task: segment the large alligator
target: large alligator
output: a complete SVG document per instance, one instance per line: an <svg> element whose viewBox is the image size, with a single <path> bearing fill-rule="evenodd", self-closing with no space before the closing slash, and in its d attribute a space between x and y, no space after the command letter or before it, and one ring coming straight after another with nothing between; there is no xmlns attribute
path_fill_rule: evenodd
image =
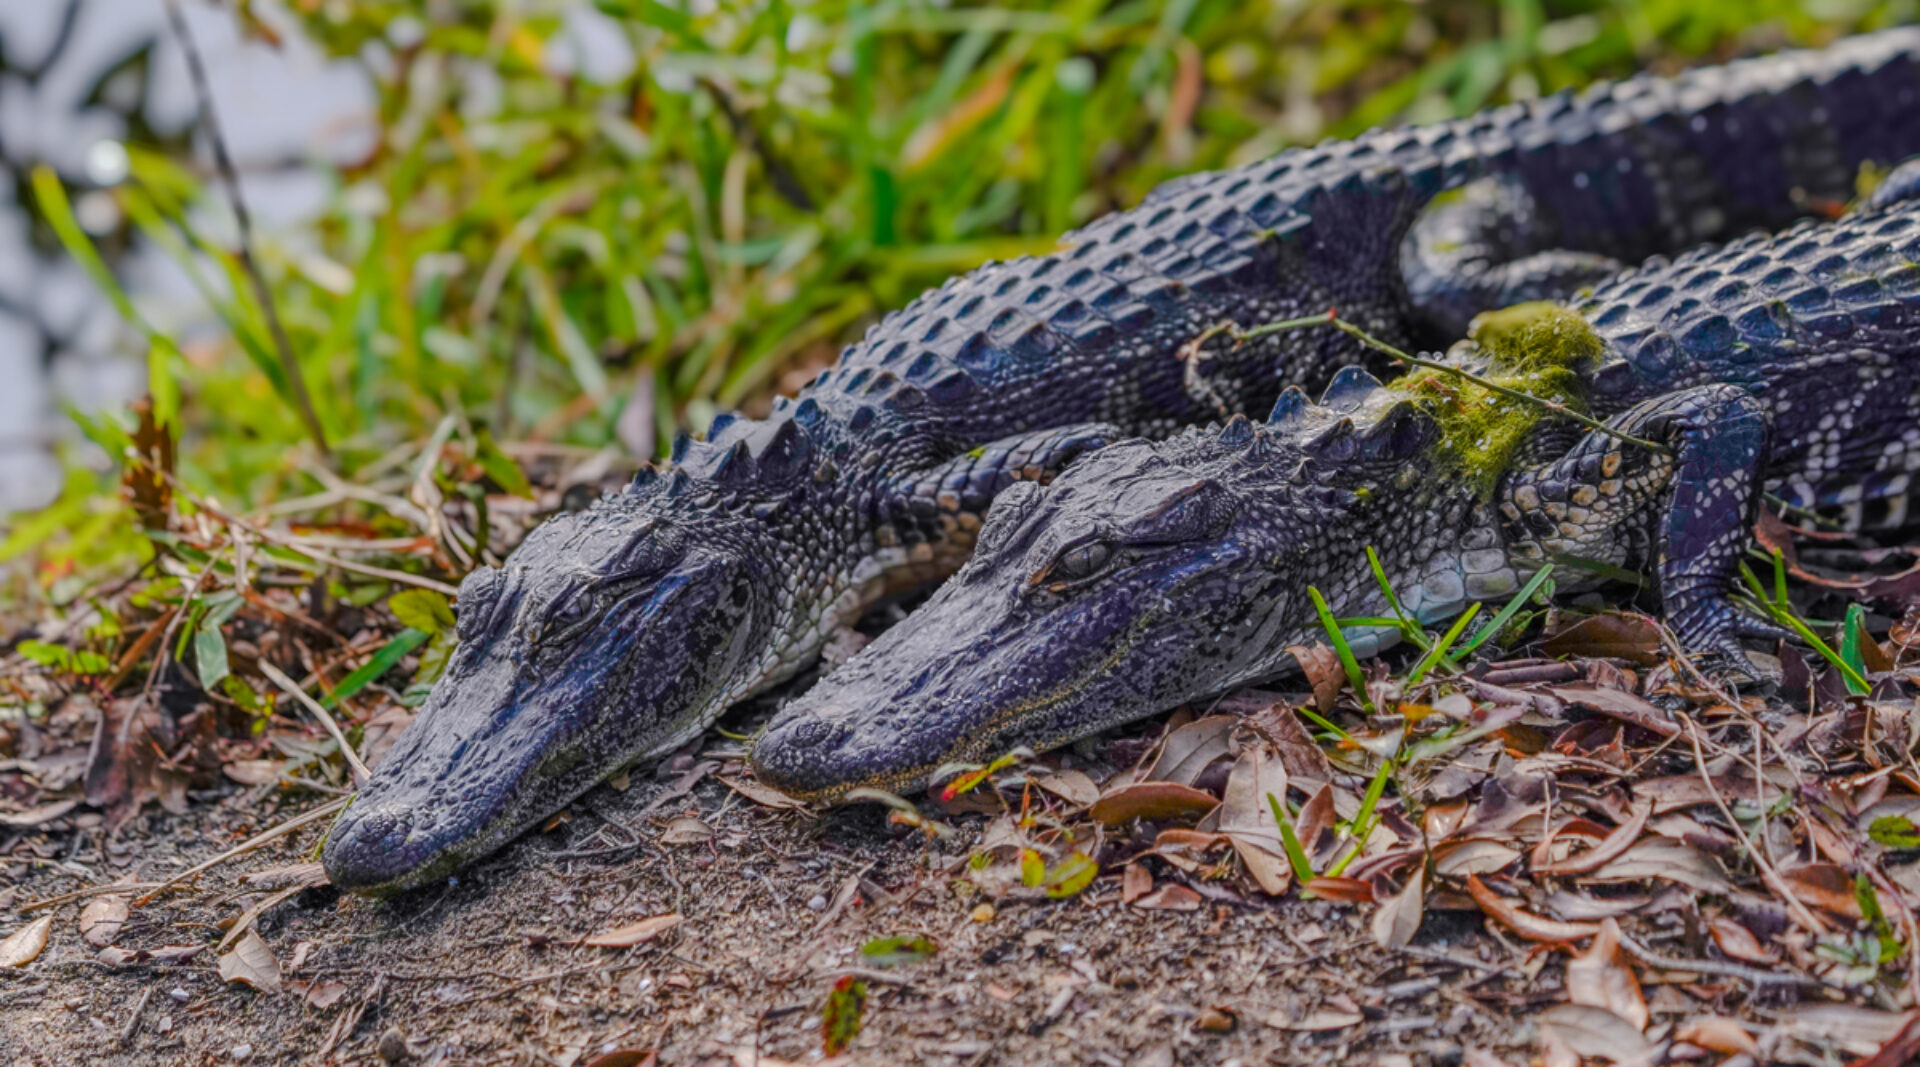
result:
<svg viewBox="0 0 1920 1067"><path fill-rule="evenodd" d="M1472 601L1508 598L1545 560L1580 559L1651 574L1676 637L1734 670L1752 670L1738 638L1779 631L1738 611L1728 596L1764 488L1855 526L1901 522L1920 455L1920 208L1901 202L1648 266L1606 283L1576 307L1537 303L1490 315L1443 363L1606 422L1594 430L1438 369L1421 369L1385 386L1357 367L1340 372L1317 404L1291 388L1262 425L1242 417L1160 442L1121 442L1081 461L1047 487L1018 485L995 502L971 561L926 604L782 711L757 740L753 756L761 779L798 796L830 798L856 785L919 788L940 765L989 758L1023 745L1043 749L1291 669L1290 647L1325 638L1307 587L1319 588L1338 618L1391 616L1365 552L1371 545L1404 610L1427 624L1455 616ZM1370 654L1399 632L1380 627L1350 631L1357 653ZM1591 570L1560 567L1561 589L1577 589ZM1913 193L1911 164L1893 193Z"/></svg>
<svg viewBox="0 0 1920 1067"><path fill-rule="evenodd" d="M1822 52L1793 53L1503 107L1467 119L1293 150L1235 170L1183 178L1067 237L1056 253L979 267L885 318L795 399L779 401L768 420L716 420L705 442L676 447L669 472L647 471L630 489L536 529L503 567L469 575L459 593L459 647L421 714L331 830L322 857L336 886L380 893L428 883L500 845L624 765L685 744L731 704L791 676L815 657L832 632L884 596L933 584L964 562L988 502L1015 480L1048 476L1076 456L1118 436L1162 436L1231 411L1265 411L1288 384L1322 385L1343 364L1384 365L1342 336L1292 335L1243 346L1212 345L1204 361L1176 359L1182 344L1221 320L1250 324L1334 306L1375 333L1401 343L1421 339L1420 325L1587 281L1612 265L1787 221L1852 194L1859 166L1920 153L1920 28L1848 39ZM1492 178L1499 210L1490 215L1462 200L1409 240L1423 209L1444 191Z"/></svg>

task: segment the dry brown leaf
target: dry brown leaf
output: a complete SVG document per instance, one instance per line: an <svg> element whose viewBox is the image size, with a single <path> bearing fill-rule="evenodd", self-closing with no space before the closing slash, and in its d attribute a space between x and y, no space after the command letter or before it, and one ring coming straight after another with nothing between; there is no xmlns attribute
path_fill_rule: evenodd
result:
<svg viewBox="0 0 1920 1067"><path fill-rule="evenodd" d="M1587 1005L1565 1004L1547 1010L1536 1018L1543 1030L1550 1030L1572 1050L1583 1057L1601 1058L1616 1062L1645 1054L1652 1047L1644 1036L1628 1022L1606 1009Z"/></svg>
<svg viewBox="0 0 1920 1067"><path fill-rule="evenodd" d="M1469 894L1485 913L1516 933L1530 940L1553 943L1573 941L1595 934L1599 929L1598 923L1566 923L1531 914L1485 885L1476 875L1469 875L1466 880Z"/></svg>
<svg viewBox="0 0 1920 1067"><path fill-rule="evenodd" d="M82 910L79 921L79 928L83 939L96 948L103 948L112 943L129 916L128 898L117 894L109 894L92 899Z"/></svg>
<svg viewBox="0 0 1920 1067"><path fill-rule="evenodd" d="M1920 1011L1892 1012L1846 1004L1820 1004L1791 1010L1781 1018L1778 1025L1786 1034L1811 1043L1830 1043L1847 1052L1860 1056L1875 1054L1898 1037L1901 1031L1920 1016Z"/></svg>
<svg viewBox="0 0 1920 1067"><path fill-rule="evenodd" d="M81 802L79 798L72 798L53 802L17 812L0 812L0 824L14 829L33 829L67 814Z"/></svg>
<svg viewBox="0 0 1920 1067"><path fill-rule="evenodd" d="M1322 783L1331 781L1333 774L1325 753L1308 733L1297 714L1287 704L1276 701L1251 717L1251 723L1273 741L1281 763L1290 776Z"/></svg>
<svg viewBox="0 0 1920 1067"><path fill-rule="evenodd" d="M1315 792L1302 807L1295 819L1295 830L1296 838L1310 859L1316 859L1321 840L1335 825L1337 813L1332 787L1328 785Z"/></svg>
<svg viewBox="0 0 1920 1067"><path fill-rule="evenodd" d="M1209 864L1205 854L1229 842L1225 835L1184 828L1171 828L1162 831L1156 836L1153 852L1176 868L1192 873Z"/></svg>
<svg viewBox="0 0 1920 1067"><path fill-rule="evenodd" d="M1403 888L1381 902L1371 918L1371 933L1376 944L1385 949L1397 949L1408 945L1418 930L1424 915L1424 865L1416 865L1410 878Z"/></svg>
<svg viewBox="0 0 1920 1067"><path fill-rule="evenodd" d="M1262 891L1276 896L1285 892L1294 875L1268 797L1286 798L1288 774L1279 759L1269 759L1259 747L1251 747L1240 755L1229 774L1217 818L1217 829L1227 836L1239 858Z"/></svg>
<svg viewBox="0 0 1920 1067"><path fill-rule="evenodd" d="M661 843L672 846L702 844L709 842L713 836L713 829L702 820L691 816L679 816L670 821L659 839Z"/></svg>
<svg viewBox="0 0 1920 1067"><path fill-rule="evenodd" d="M1644 615L1610 612L1581 619L1564 628L1546 635L1540 643L1544 652L1556 658L1571 656L1625 659L1638 665L1651 666L1659 664L1664 659L1658 625Z"/></svg>
<svg viewBox="0 0 1920 1067"><path fill-rule="evenodd" d="M1099 787L1089 775L1076 769L1067 769L1035 775L1034 782L1038 787L1066 801L1077 809L1091 807L1100 797Z"/></svg>
<svg viewBox="0 0 1920 1067"><path fill-rule="evenodd" d="M1155 760L1142 776L1142 781L1162 781L1192 786L1209 764L1229 754L1229 739L1236 719L1217 715L1203 718L1176 728L1167 735Z"/></svg>
<svg viewBox="0 0 1920 1067"><path fill-rule="evenodd" d="M806 810L808 806L805 802L797 800L754 780L733 778L725 775L715 775L718 780L732 790L761 806L781 810Z"/></svg>
<svg viewBox="0 0 1920 1067"><path fill-rule="evenodd" d="M1288 645L1285 651L1294 657L1295 661L1312 686L1317 710L1323 713L1331 711L1341 690L1348 682L1337 653L1329 646L1317 643L1310 646L1302 645Z"/></svg>
<svg viewBox="0 0 1920 1067"><path fill-rule="evenodd" d="M683 918L678 912L656 915L583 938L578 943L587 946L621 948L637 945L651 940L682 922Z"/></svg>
<svg viewBox="0 0 1920 1067"><path fill-rule="evenodd" d="M260 786L270 784L276 781L287 761L274 759L233 760L222 765L222 773L236 783L247 786Z"/></svg>
<svg viewBox="0 0 1920 1067"><path fill-rule="evenodd" d="M1745 1055L1758 1060L1761 1054L1757 1043L1741 1024L1734 1019L1715 1015L1693 1018L1679 1026L1674 1035L1675 1039L1706 1049L1730 1055Z"/></svg>
<svg viewBox="0 0 1920 1067"><path fill-rule="evenodd" d="M1679 728L1668 713L1643 698L1622 690L1589 686L1556 686L1548 690L1556 697L1572 705L1602 714L1648 731L1662 737L1673 737L1679 733Z"/></svg>
<svg viewBox="0 0 1920 1067"><path fill-rule="evenodd" d="M1632 816L1628 821L1617 828L1593 848L1545 866L1535 866L1534 874L1552 876L1585 873L1599 868L1626 851L1638 840L1652 812L1652 801L1643 799L1637 802Z"/></svg>
<svg viewBox="0 0 1920 1067"><path fill-rule="evenodd" d="M1583 884L1610 884L1657 880L1668 881L1704 892L1724 894L1734 889L1715 862L1694 848L1670 840L1650 839L1640 841L1597 870L1577 878Z"/></svg>
<svg viewBox="0 0 1920 1067"><path fill-rule="evenodd" d="M1433 850L1435 874L1439 877L1454 877L1493 873L1507 869L1521 857L1520 852L1496 841L1485 838L1471 838L1448 842Z"/></svg>
<svg viewBox="0 0 1920 1067"><path fill-rule="evenodd" d="M1137 819L1159 820L1180 819L1195 819L1218 806L1220 801L1210 793L1185 785L1168 782L1140 782L1119 788L1102 796L1090 809L1091 818L1105 825L1120 826Z"/></svg>
<svg viewBox="0 0 1920 1067"><path fill-rule="evenodd" d="M1844 870L1834 864L1816 863L1780 871L1780 876L1789 891L1801 902L1855 920L1864 918L1852 877Z"/></svg>
<svg viewBox="0 0 1920 1067"><path fill-rule="evenodd" d="M53 919L50 915L40 917L10 934L4 941L0 941L0 967L19 967L31 962L44 950Z"/></svg>
<svg viewBox="0 0 1920 1067"><path fill-rule="evenodd" d="M249 928L229 951L219 956L217 960L219 974L224 982L241 982L267 993L279 993L282 987L280 967L270 948L254 929Z"/></svg>
<svg viewBox="0 0 1920 1067"><path fill-rule="evenodd" d="M1142 863L1131 863L1122 870L1122 903L1131 904L1153 889L1154 879Z"/></svg>
<svg viewBox="0 0 1920 1067"><path fill-rule="evenodd" d="M327 979L318 979L311 981L293 981L287 983L288 988L303 997L310 1006L317 1010L324 1011L330 1008L344 996L348 988L343 982Z"/></svg>
<svg viewBox="0 0 1920 1067"><path fill-rule="evenodd" d="M1613 918L1603 920L1590 948L1568 962L1566 970L1567 990L1573 1003L1606 1009L1643 1032L1651 1018L1638 979L1621 946L1619 926Z"/></svg>
<svg viewBox="0 0 1920 1067"><path fill-rule="evenodd" d="M1202 898L1197 892L1183 885L1167 883L1133 901L1133 906L1147 910L1196 911L1202 906Z"/></svg>
<svg viewBox="0 0 1920 1067"><path fill-rule="evenodd" d="M658 1055L657 1050L627 1049L620 1049L600 1055L589 1062L584 1067L653 1067L657 1063ZM769 1062L762 1058L761 1063Z"/></svg>
<svg viewBox="0 0 1920 1067"><path fill-rule="evenodd" d="M1751 963L1770 964L1777 962L1778 956L1764 947L1757 938L1747 927L1728 917L1720 916L1709 920L1708 928L1717 946L1729 957Z"/></svg>

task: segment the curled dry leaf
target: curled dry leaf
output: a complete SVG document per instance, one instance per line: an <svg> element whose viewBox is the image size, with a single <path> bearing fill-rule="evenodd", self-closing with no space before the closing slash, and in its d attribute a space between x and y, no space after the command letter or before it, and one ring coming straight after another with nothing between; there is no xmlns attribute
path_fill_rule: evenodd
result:
<svg viewBox="0 0 1920 1067"><path fill-rule="evenodd" d="M1520 859L1521 853L1496 841L1485 838L1473 838L1447 842L1434 850L1434 867L1436 875L1443 877L1456 877L1495 873L1506 869Z"/></svg>
<svg viewBox="0 0 1920 1067"><path fill-rule="evenodd" d="M287 983L290 989L303 997L310 1006L319 1011L324 1011L330 1008L346 994L348 988L343 982L327 979L319 979L311 981L296 981Z"/></svg>
<svg viewBox="0 0 1920 1067"><path fill-rule="evenodd" d="M112 943L129 916L128 898L117 894L109 894L92 899L82 910L79 921L79 928L83 939L96 948L103 948Z"/></svg>
<svg viewBox="0 0 1920 1067"><path fill-rule="evenodd" d="M1317 643L1313 645L1291 645L1286 648L1312 686L1317 710L1324 713L1332 709L1340 691L1347 683L1345 672L1336 652L1329 646Z"/></svg>
<svg viewBox="0 0 1920 1067"><path fill-rule="evenodd" d="M1404 887L1381 902L1371 919L1371 934L1376 944L1385 949L1398 949L1410 944L1422 921L1424 914L1424 866L1416 864L1413 873Z"/></svg>
<svg viewBox="0 0 1920 1067"><path fill-rule="evenodd" d="M1122 902L1128 904L1134 903L1153 889L1153 877L1141 863L1133 863L1123 868L1122 881Z"/></svg>
<svg viewBox="0 0 1920 1067"><path fill-rule="evenodd" d="M67 814L81 802L77 798L56 801L19 812L0 812L0 824L14 829L33 829Z"/></svg>
<svg viewBox="0 0 1920 1067"><path fill-rule="evenodd" d="M1636 803L1632 816L1628 821L1617 828L1593 848L1570 856L1555 863L1534 867L1534 874L1552 876L1584 873L1595 870L1626 851L1638 840L1652 812L1652 801L1643 799Z"/></svg>
<svg viewBox="0 0 1920 1067"><path fill-rule="evenodd" d="M1195 891L1183 885L1167 883L1133 901L1133 906L1146 910L1195 911L1202 906L1202 897Z"/></svg>
<svg viewBox="0 0 1920 1067"><path fill-rule="evenodd" d="M1855 891L1853 878L1844 870L1833 864L1817 863L1805 865L1780 872L1781 878L1790 892L1803 903L1846 917L1858 920L1863 917L1860 901Z"/></svg>
<svg viewBox="0 0 1920 1067"><path fill-rule="evenodd" d="M652 916L635 922L617 927L583 938L579 943L586 946L621 948L637 945L651 940L682 922L683 918L678 912Z"/></svg>
<svg viewBox="0 0 1920 1067"><path fill-rule="evenodd" d="M1329 1005L1314 1009L1297 1018L1282 1012L1269 1013L1263 1020L1267 1026L1280 1030L1300 1032L1321 1032L1348 1028L1362 1023L1365 1017L1360 1011L1338 1006Z"/></svg>
<svg viewBox="0 0 1920 1067"><path fill-rule="evenodd" d="M42 916L10 934L4 941L0 941L0 967L19 967L31 962L44 950L52 922L52 916Z"/></svg>
<svg viewBox="0 0 1920 1067"><path fill-rule="evenodd" d="M1553 1035L1581 1057L1599 1058L1616 1062L1643 1055L1652 1047L1646 1038L1630 1023L1604 1008L1575 1004L1558 1005L1536 1017L1543 1031L1551 1030Z"/></svg>
<svg viewBox="0 0 1920 1067"><path fill-rule="evenodd" d="M732 790L761 806L781 810L805 810L807 805L772 788L753 780L735 778L724 775L716 775L718 780Z"/></svg>
<svg viewBox="0 0 1920 1067"><path fill-rule="evenodd" d="M1180 726L1168 734L1155 760L1142 776L1142 781L1159 781L1191 786L1211 763L1230 754L1229 739L1236 720L1228 716L1214 715Z"/></svg>
<svg viewBox="0 0 1920 1067"><path fill-rule="evenodd" d="M1195 819L1219 805L1220 801L1210 793L1185 785L1168 782L1142 782L1122 787L1104 795L1091 807L1090 814L1096 821L1109 826L1123 825L1137 819L1159 820L1180 819Z"/></svg>
<svg viewBox="0 0 1920 1067"><path fill-rule="evenodd" d="M633 1049L629 1048L605 1053L588 1062L584 1067L653 1067L657 1063L658 1053L654 1050ZM761 1064L767 1064L771 1061L762 1059Z"/></svg>
<svg viewBox="0 0 1920 1067"><path fill-rule="evenodd" d="M1603 920L1589 950L1572 958L1567 965L1567 989L1572 1003L1603 1008L1632 1024L1637 1030L1644 1031L1650 1019L1649 1011L1636 976L1621 946L1619 926L1613 918Z"/></svg>
<svg viewBox="0 0 1920 1067"><path fill-rule="evenodd" d="M659 839L662 844L677 846L684 845L705 844L713 838L713 829L702 820L691 816L679 816L670 821Z"/></svg>
<svg viewBox="0 0 1920 1067"><path fill-rule="evenodd" d="M1038 787L1060 798L1076 808L1087 808L1097 802L1100 796L1099 786L1084 772L1072 769L1035 775L1034 782Z"/></svg>
<svg viewBox="0 0 1920 1067"><path fill-rule="evenodd" d="M267 993L278 993L281 989L281 972L278 962L267 943L250 927L230 950L218 957L218 970L223 980L229 983L241 982Z"/></svg>
<svg viewBox="0 0 1920 1067"><path fill-rule="evenodd" d="M1658 624L1644 615L1621 613L1605 613L1578 620L1571 625L1545 636L1541 643L1542 650L1554 658L1573 656L1624 659L1639 665L1653 666L1664 660Z"/></svg>
<svg viewBox="0 0 1920 1067"><path fill-rule="evenodd" d="M1777 962L1777 955L1765 948L1748 928L1731 918L1720 916L1710 920L1708 928L1717 946L1729 957L1751 963L1770 964Z"/></svg>
<svg viewBox="0 0 1920 1067"><path fill-rule="evenodd" d="M1705 1049L1731 1055L1745 1055L1758 1060L1761 1054L1757 1043L1740 1023L1730 1018L1710 1015L1689 1020L1676 1029L1674 1039Z"/></svg>
<svg viewBox="0 0 1920 1067"><path fill-rule="evenodd" d="M1593 871L1578 878L1581 883L1596 884L1635 883L1648 880L1668 881L1707 893L1726 894L1734 888L1715 862L1694 848L1669 840L1650 839L1636 843L1619 856Z"/></svg>
<svg viewBox="0 0 1920 1067"><path fill-rule="evenodd" d="M1219 812L1217 829L1227 836L1248 872L1264 892L1275 895L1283 894L1292 880L1293 873L1268 796L1283 798L1287 795L1287 771L1279 760L1270 758L1258 747L1252 747L1240 755L1229 774Z"/></svg>
<svg viewBox="0 0 1920 1067"><path fill-rule="evenodd" d="M1162 831L1156 836L1153 853L1180 870L1192 873L1209 864L1207 853L1228 843L1226 835L1184 828L1171 828Z"/></svg>
<svg viewBox="0 0 1920 1067"><path fill-rule="evenodd" d="M1531 940L1554 943L1573 941L1593 935L1599 930L1599 925L1592 923L1566 923L1531 914L1485 885L1476 875L1468 875L1467 882L1468 893L1484 913L1521 936Z"/></svg>

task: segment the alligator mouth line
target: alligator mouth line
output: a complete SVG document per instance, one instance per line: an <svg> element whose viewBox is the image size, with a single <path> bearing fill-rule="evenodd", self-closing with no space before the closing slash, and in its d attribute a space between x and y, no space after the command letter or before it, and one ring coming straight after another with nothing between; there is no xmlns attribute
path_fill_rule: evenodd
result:
<svg viewBox="0 0 1920 1067"><path fill-rule="evenodd" d="M958 762L977 762L988 754L982 743L972 747L950 750L936 761L920 763L908 768L886 772L817 790L780 789L782 793L803 803L831 805L855 790L870 789L894 792L913 782L927 782L938 768ZM1012 719L1029 714L1043 715L1066 700L1089 680L1109 671L1136 646L1145 622L1141 620L1134 623L1122 636L1120 645L1099 664L1041 694L1005 708L988 718L978 732L990 733Z"/></svg>

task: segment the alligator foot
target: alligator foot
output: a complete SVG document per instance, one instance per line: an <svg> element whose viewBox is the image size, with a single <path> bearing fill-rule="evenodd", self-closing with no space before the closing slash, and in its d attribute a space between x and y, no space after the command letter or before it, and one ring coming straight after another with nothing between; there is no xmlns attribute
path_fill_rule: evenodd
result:
<svg viewBox="0 0 1920 1067"><path fill-rule="evenodd" d="M1920 157L1915 157L1896 166L1883 178L1862 206L1862 210L1877 210L1914 199L1920 195Z"/></svg>

